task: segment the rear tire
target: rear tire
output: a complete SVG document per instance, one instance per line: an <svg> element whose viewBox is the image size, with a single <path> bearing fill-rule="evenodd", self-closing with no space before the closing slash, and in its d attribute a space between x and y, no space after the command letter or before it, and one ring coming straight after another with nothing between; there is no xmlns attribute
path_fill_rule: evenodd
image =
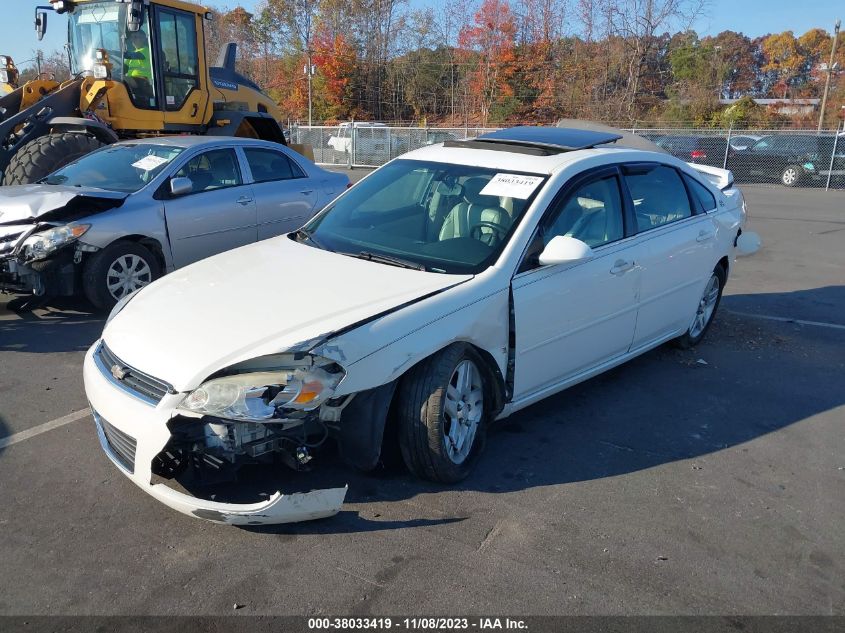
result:
<svg viewBox="0 0 845 633"><path fill-rule="evenodd" d="M28 184L36 182L69 163L105 145L93 136L81 133L65 133L50 134L34 139L22 147L12 158L4 173L2 184L7 185Z"/></svg>
<svg viewBox="0 0 845 633"><path fill-rule="evenodd" d="M398 431L400 448L404 462L412 473L421 478L443 483L456 483L468 477L484 446L487 416L493 400L487 384L484 362L470 345L455 343L411 369L402 381L398 395Z"/></svg>
<svg viewBox="0 0 845 633"><path fill-rule="evenodd" d="M118 241L99 251L86 261L83 271L83 290L89 301L99 310L109 310L123 297L155 280L161 276L161 267L155 255L143 245L127 241Z"/></svg>
<svg viewBox="0 0 845 633"><path fill-rule="evenodd" d="M715 317L722 295L726 280L726 272L720 264L714 270L704 290L700 300L692 323L685 334L674 340L675 346L685 349L689 349L701 342L709 329Z"/></svg>

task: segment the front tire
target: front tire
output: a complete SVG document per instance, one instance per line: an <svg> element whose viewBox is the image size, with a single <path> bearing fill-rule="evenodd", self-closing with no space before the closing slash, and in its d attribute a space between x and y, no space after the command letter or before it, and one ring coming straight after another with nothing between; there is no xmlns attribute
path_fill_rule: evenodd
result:
<svg viewBox="0 0 845 633"><path fill-rule="evenodd" d="M399 443L404 462L412 473L421 478L442 483L456 483L466 478L473 468L484 445L486 429L486 417L492 401L485 379L483 360L468 344L454 344L414 367L404 378L400 386L398 414Z"/></svg>
<svg viewBox="0 0 845 633"><path fill-rule="evenodd" d="M141 244L125 241L117 241L93 255L85 264L83 272L83 290L89 301L99 310L109 310L122 298L157 279L161 274L161 266L153 253Z"/></svg>
<svg viewBox="0 0 845 633"><path fill-rule="evenodd" d="M712 324L721 299L726 280L726 274L721 265L715 268L704 289L693 320L686 333L675 340L676 345L683 349L689 349L701 342Z"/></svg>
<svg viewBox="0 0 845 633"><path fill-rule="evenodd" d="M60 168L81 157L105 145L94 137L80 133L53 133L34 139L22 147L12 158L3 175L3 185L31 184L38 181Z"/></svg>
<svg viewBox="0 0 845 633"><path fill-rule="evenodd" d="M783 171L780 178L783 185L789 187L795 187L801 182L802 169L800 166L794 165L788 165Z"/></svg>

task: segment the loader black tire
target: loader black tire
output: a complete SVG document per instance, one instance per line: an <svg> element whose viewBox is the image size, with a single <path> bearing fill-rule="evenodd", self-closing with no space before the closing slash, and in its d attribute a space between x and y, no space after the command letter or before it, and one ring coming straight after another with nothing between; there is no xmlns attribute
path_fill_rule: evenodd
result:
<svg viewBox="0 0 845 633"><path fill-rule="evenodd" d="M4 173L2 183L4 185L30 184L38 181L63 166L105 145L93 136L87 134L65 132L50 134L37 138L23 146L12 158Z"/></svg>

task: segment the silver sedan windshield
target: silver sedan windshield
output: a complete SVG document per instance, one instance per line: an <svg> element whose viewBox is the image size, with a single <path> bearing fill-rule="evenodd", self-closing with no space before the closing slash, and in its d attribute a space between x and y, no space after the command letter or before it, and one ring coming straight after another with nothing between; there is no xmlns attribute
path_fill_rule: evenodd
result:
<svg viewBox="0 0 845 633"><path fill-rule="evenodd" d="M91 187L128 193L134 193L150 182L177 156L184 150L180 147L145 144L121 144L107 147L87 155L59 169L42 180L42 184Z"/></svg>

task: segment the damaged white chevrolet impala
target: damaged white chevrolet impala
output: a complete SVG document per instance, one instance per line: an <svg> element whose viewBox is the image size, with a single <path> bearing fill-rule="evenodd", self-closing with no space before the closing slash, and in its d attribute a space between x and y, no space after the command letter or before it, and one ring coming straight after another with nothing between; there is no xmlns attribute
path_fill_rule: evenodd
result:
<svg viewBox="0 0 845 633"><path fill-rule="evenodd" d="M525 126L417 150L387 164L353 187L297 232L230 251L181 269L125 298L114 308L102 335L85 356L84 378L102 448L119 469L147 492L179 512L227 524L285 523L329 516L341 509L345 487L233 500L209 486L192 495L179 483L184 480L217 482L249 463L304 468L331 441L344 461L360 470L374 469L393 438L411 473L437 482L457 482L468 475L480 454L488 424L672 339L687 347L701 341L711 323L737 253L755 249L755 235L745 232L745 203L729 172L687 164L665 154L625 148L611 132Z"/></svg>

